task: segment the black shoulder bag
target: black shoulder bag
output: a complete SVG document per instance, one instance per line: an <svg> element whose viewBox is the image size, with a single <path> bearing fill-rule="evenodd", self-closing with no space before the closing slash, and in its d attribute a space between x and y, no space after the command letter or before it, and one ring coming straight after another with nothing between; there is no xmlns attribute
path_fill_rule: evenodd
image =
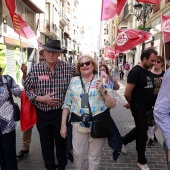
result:
<svg viewBox="0 0 170 170"><path fill-rule="evenodd" d="M112 135L113 133L113 121L110 115L110 109L107 109L103 112L98 115L93 117L92 114L89 102L89 99L88 102L88 106L90 118L88 121L92 121L91 131L90 133L92 138L104 138ZM82 79L81 75L80 77L81 83L83 89L85 89ZM101 114L106 115L106 117L102 117Z"/></svg>
<svg viewBox="0 0 170 170"><path fill-rule="evenodd" d="M13 104L13 109L14 119L15 121L19 121L20 119L20 111L19 107L17 103L14 103L13 97L11 92L10 89L8 82L6 83L9 94L10 99L12 106Z"/></svg>

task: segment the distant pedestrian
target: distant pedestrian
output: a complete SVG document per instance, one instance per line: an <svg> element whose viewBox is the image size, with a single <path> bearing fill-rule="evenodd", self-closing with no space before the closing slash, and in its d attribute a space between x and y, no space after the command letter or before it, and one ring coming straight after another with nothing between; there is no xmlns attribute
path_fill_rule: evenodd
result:
<svg viewBox="0 0 170 170"><path fill-rule="evenodd" d="M130 66L127 61L124 66L124 80L127 80L127 77L129 73L130 69Z"/></svg>
<svg viewBox="0 0 170 170"><path fill-rule="evenodd" d="M157 56L157 60L151 71L151 76L153 80L154 84L154 92L153 107L154 107L157 97L159 90L161 86L163 76L165 72L165 71L162 70L162 68L164 64L163 60L164 60L162 56ZM156 139L155 131L157 130L157 126L153 124L152 126L149 126L148 132L149 130L148 136L149 140L148 141L147 146L150 147L153 145L153 142L157 142L157 137Z"/></svg>
<svg viewBox="0 0 170 170"><path fill-rule="evenodd" d="M137 164L141 170L149 170L149 168L147 165L147 160L145 154L147 138L147 132L148 128L146 112L152 109L153 101L153 83L151 78L150 71L148 71L155 63L157 59L157 53L156 51L152 49L148 49L141 54L141 61L140 65L137 65L132 68L128 75L127 84L124 95L128 103L124 105L126 108L130 108L135 122L135 128L134 128L128 133L124 136L122 137L122 141L123 145L122 150L123 153L126 153L126 149L125 145L132 142L132 141L136 140L136 149L138 154L137 163Z"/></svg>
<svg viewBox="0 0 170 170"><path fill-rule="evenodd" d="M119 68L120 80L123 80L124 75L124 71L123 64L119 64Z"/></svg>
<svg viewBox="0 0 170 170"><path fill-rule="evenodd" d="M163 79L161 87L159 91L157 99L155 105L154 109L154 113L155 121L157 125L161 130L163 134L165 140L163 144L166 155L167 161L168 170L170 170L170 67L165 73Z"/></svg>
<svg viewBox="0 0 170 170"><path fill-rule="evenodd" d="M111 70L112 76L116 78L117 76L117 72L118 74L119 69L117 65L113 65Z"/></svg>
<svg viewBox="0 0 170 170"><path fill-rule="evenodd" d="M12 103L11 98L12 94L17 97L20 97L21 95L21 91L22 91L11 76L7 75L1 75L2 71L2 67L0 65L0 169L3 170L18 170L16 155L16 133L15 129L16 125L14 118L14 112Z"/></svg>

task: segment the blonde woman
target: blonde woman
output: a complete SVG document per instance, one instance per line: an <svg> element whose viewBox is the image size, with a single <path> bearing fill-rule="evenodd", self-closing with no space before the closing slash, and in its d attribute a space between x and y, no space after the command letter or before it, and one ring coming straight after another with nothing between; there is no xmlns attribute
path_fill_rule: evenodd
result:
<svg viewBox="0 0 170 170"><path fill-rule="evenodd" d="M88 116L90 112L88 108L83 108L81 101L83 94L88 94L90 109L93 117L94 116L104 113L108 108L113 108L116 106L116 102L114 98L113 91L111 88L105 89L102 80L97 80L97 76L95 73L97 70L97 64L95 60L91 57L87 55L84 55L79 58L76 66L77 74L81 75L73 78L72 79L68 88L65 99L63 107L62 118L61 128L60 133L63 138L66 138L66 134L67 130L66 125L66 121L70 111L71 117L81 117L85 112ZM98 170L104 143L106 138L92 138L90 135L91 126L90 122L85 123L82 121L76 122L72 121L72 136L73 150L73 154L76 170L84 170L84 162L87 152L88 154L88 160L89 170ZM80 77L81 77L85 88L82 87Z"/></svg>

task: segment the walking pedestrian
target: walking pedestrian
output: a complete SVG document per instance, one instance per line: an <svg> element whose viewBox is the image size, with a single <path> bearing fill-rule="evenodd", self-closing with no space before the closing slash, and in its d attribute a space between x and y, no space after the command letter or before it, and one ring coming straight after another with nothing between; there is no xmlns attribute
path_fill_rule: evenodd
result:
<svg viewBox="0 0 170 170"><path fill-rule="evenodd" d="M119 69L117 65L113 65L111 71L112 78L113 77L117 77L117 72L118 74Z"/></svg>
<svg viewBox="0 0 170 170"><path fill-rule="evenodd" d="M120 80L123 80L124 75L124 71L123 64L120 64L119 67Z"/></svg>
<svg viewBox="0 0 170 170"><path fill-rule="evenodd" d="M31 143L32 129L34 127L32 127L27 130L23 132L23 139L22 148L18 154L17 152L17 158L23 158L23 156L29 153L30 143ZM22 84L24 84L24 82L27 76L27 66L24 64L22 64L21 69L22 73L23 71ZM39 62L43 62L45 60L44 55L44 50L42 47L39 51Z"/></svg>
<svg viewBox="0 0 170 170"><path fill-rule="evenodd" d="M132 141L136 140L136 149L138 154L137 163L137 164L141 170L149 170L149 168L147 165L147 160L145 154L147 138L147 132L148 128L146 112L152 109L153 101L153 83L151 78L150 71L148 71L155 63L157 59L157 52L153 49L146 49L141 55L141 61L140 65L137 65L132 68L128 75L127 83L124 95L128 103L124 105L126 108L130 108L135 122L135 128L134 128L128 133L124 136L122 137L122 141L123 145L122 150L123 153L126 153L126 149L125 145L132 142Z"/></svg>
<svg viewBox="0 0 170 170"><path fill-rule="evenodd" d="M42 46L44 48L44 52L45 62L41 62L33 66L28 74L24 84L27 95L29 99L36 107L37 116L38 120L37 124L37 128L40 135L40 139L41 145L45 166L49 170L54 170L58 167L60 170L64 170L67 164L66 149L66 140L60 136L60 132L62 112L62 106L67 88L72 77L76 76L76 71L74 66L72 64L61 61L58 58L62 51L60 44L60 40L49 40L46 44ZM54 151L54 142L55 140L56 151L56 155L58 163L58 166L56 166L55 162Z"/></svg>
<svg viewBox="0 0 170 170"><path fill-rule="evenodd" d="M3 170L18 170L16 155L16 134L15 130L16 124L14 118L14 112L12 102L9 101L13 100L11 98L12 94L17 97L20 97L22 91L11 76L7 75L1 75L2 69L1 65L0 68L0 169Z"/></svg>
<svg viewBox="0 0 170 170"><path fill-rule="evenodd" d="M127 77L129 73L130 69L130 66L127 61L124 66L124 80L127 80Z"/></svg>
<svg viewBox="0 0 170 170"><path fill-rule="evenodd" d="M162 68L164 64L164 60L162 56L157 56L157 58L156 62L151 71L151 76L153 80L154 84L154 91L153 106L154 107L157 97L159 90L161 86L163 76L165 72L165 71L162 70ZM156 139L155 131L157 130L157 126L155 125L153 125L148 127L148 133L149 131L148 135L149 141L148 139L147 145L150 149L151 146L152 148L153 142L157 142L157 137Z"/></svg>
<svg viewBox="0 0 170 170"><path fill-rule="evenodd" d="M91 128L89 121L91 122L90 117L90 111L94 119L95 116L100 116L102 119L105 118L105 113L111 118L107 108L115 108L116 102L114 98L113 91L110 87L106 90L104 87L102 80L98 80L97 75L93 73L96 72L98 67L96 62L91 56L85 55L78 59L77 67L77 73L81 76L74 77L71 81L68 89L66 94L65 101L63 107L62 121L61 132L61 137L66 138L67 126L66 128L67 118L70 111L72 119L73 120L72 125L72 133L73 153L76 170L84 170L84 161L88 151L88 162L89 170L98 170L103 148L105 142L105 138L92 138L89 133ZM88 120L85 124L84 119L80 120L83 115L87 115L84 118ZM89 103L89 108L85 107L83 103ZM88 98L83 98L84 94L88 96ZM79 118L79 121L75 120ZM84 88L83 86L84 83ZM113 127L108 127L111 128Z"/></svg>
<svg viewBox="0 0 170 170"><path fill-rule="evenodd" d="M162 133L164 137L164 141L163 144L167 161L167 164L168 170L170 170L170 92L169 94L170 88L170 67L165 73L163 77L163 79L160 90L159 91L157 99L155 104L154 111L154 115L155 121L157 125L161 130Z"/></svg>

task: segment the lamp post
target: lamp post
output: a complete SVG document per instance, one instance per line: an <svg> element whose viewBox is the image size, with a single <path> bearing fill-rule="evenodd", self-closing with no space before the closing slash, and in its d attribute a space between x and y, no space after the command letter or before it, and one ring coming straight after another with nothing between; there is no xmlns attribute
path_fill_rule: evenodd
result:
<svg viewBox="0 0 170 170"><path fill-rule="evenodd" d="M145 3L141 4L142 3L135 3L134 8L135 12L134 13L138 21L143 21L143 30L145 30L146 26L146 20L149 16L150 12L151 13L154 6L153 4L149 4ZM142 52L144 51L145 47L145 42L143 42L142 45Z"/></svg>

